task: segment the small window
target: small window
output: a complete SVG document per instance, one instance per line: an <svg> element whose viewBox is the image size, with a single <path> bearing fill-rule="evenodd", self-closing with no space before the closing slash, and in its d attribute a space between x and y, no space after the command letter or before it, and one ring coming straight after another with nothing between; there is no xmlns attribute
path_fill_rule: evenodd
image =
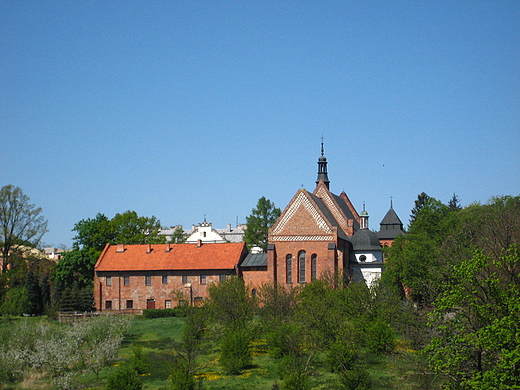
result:
<svg viewBox="0 0 520 390"><path fill-rule="evenodd" d="M112 301L108 300L106 301L105 302L105 309L107 310L111 310L112 308Z"/></svg>
<svg viewBox="0 0 520 390"><path fill-rule="evenodd" d="M150 286L151 284L151 276L145 276L145 284L146 286Z"/></svg>
<svg viewBox="0 0 520 390"><path fill-rule="evenodd" d="M172 301L170 300L165 300L165 308L168 309L172 308Z"/></svg>
<svg viewBox="0 0 520 390"><path fill-rule="evenodd" d="M299 260L298 264L299 268L299 282L301 283L305 283L306 281L306 252L302 250L299 254Z"/></svg>
<svg viewBox="0 0 520 390"><path fill-rule="evenodd" d="M198 296L194 298L194 305L196 306L200 306L202 304L203 300L203 298Z"/></svg>
<svg viewBox="0 0 520 390"><path fill-rule="evenodd" d="M168 277L167 275L163 275L162 278L162 284L168 284Z"/></svg>
<svg viewBox="0 0 520 390"><path fill-rule="evenodd" d="M254 287L251 291L251 294L253 298L256 297L257 293L257 291Z"/></svg>
<svg viewBox="0 0 520 390"><path fill-rule="evenodd" d="M359 259L361 262L365 262L367 258L366 257L365 255L361 255L359 258Z"/></svg>
<svg viewBox="0 0 520 390"><path fill-rule="evenodd" d="M291 254L287 254L286 257L286 283L290 284L291 282L292 284L292 256Z"/></svg>
<svg viewBox="0 0 520 390"><path fill-rule="evenodd" d="M124 286L129 286L130 284L130 278L129 276L125 276L123 277L124 281Z"/></svg>
<svg viewBox="0 0 520 390"><path fill-rule="evenodd" d="M204 275L200 275L200 284L206 284L206 275L202 274Z"/></svg>
<svg viewBox="0 0 520 390"><path fill-rule="evenodd" d="M187 301L183 299L179 300L179 306L182 307L186 307L187 305Z"/></svg>
<svg viewBox="0 0 520 390"><path fill-rule="evenodd" d="M182 275L182 284L187 284L188 282L188 276L186 275Z"/></svg>
<svg viewBox="0 0 520 390"><path fill-rule="evenodd" d="M220 274L219 278L220 282L222 282L226 281L226 276L228 276L224 274Z"/></svg>
<svg viewBox="0 0 520 390"><path fill-rule="evenodd" d="M317 255L315 254L314 253L311 257L311 279L312 281L316 281L317 277L316 276L317 270L316 272L317 266Z"/></svg>
<svg viewBox="0 0 520 390"><path fill-rule="evenodd" d="M110 276L106 277L106 286L112 286L112 277L108 277Z"/></svg>
<svg viewBox="0 0 520 390"><path fill-rule="evenodd" d="M133 300L127 300L126 303L126 309L133 309Z"/></svg>

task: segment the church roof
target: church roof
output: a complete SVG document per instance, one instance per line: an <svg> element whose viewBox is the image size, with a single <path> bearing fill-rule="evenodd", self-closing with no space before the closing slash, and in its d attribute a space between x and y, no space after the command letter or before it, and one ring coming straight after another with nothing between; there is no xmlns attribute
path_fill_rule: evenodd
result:
<svg viewBox="0 0 520 390"><path fill-rule="evenodd" d="M405 233L403 230L403 224L397 215L393 208L391 203L390 209L380 223L380 230L377 234L378 239L394 239L398 236Z"/></svg>
<svg viewBox="0 0 520 390"><path fill-rule="evenodd" d="M352 238L351 241L354 251L380 251L381 249L380 243L378 238L375 233L368 229L361 229L356 232Z"/></svg>
<svg viewBox="0 0 520 390"><path fill-rule="evenodd" d="M394 210L392 206L391 206L389 210L386 214L382 221L381 220L380 225L397 224L402 225L401 221Z"/></svg>

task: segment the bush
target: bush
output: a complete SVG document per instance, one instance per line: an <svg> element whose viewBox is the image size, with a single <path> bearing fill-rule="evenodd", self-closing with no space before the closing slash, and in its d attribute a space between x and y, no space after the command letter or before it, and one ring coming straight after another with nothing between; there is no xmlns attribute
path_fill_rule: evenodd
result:
<svg viewBox="0 0 520 390"><path fill-rule="evenodd" d="M107 383L105 387L108 390L141 390L143 386L141 379L137 373L131 367L123 365L117 368L109 377Z"/></svg>
<svg viewBox="0 0 520 390"><path fill-rule="evenodd" d="M188 312L193 310L197 310L198 308L191 307L187 306L178 306L178 307L167 309L147 309L143 310L143 317L149 319L157 318L172 317L186 317Z"/></svg>
<svg viewBox="0 0 520 390"><path fill-rule="evenodd" d="M136 372L141 375L146 373L148 366L147 357L140 345L135 345L132 349L132 355L129 360L130 367Z"/></svg>
<svg viewBox="0 0 520 390"><path fill-rule="evenodd" d="M244 331L233 332L229 331L223 336L221 347L220 364L226 373L234 375L239 374L241 370L252 363L252 355L249 347L250 337L248 333Z"/></svg>
<svg viewBox="0 0 520 390"><path fill-rule="evenodd" d="M369 375L365 370L359 369L353 370L346 370L339 373L339 378L342 390L367 390L371 389L371 383Z"/></svg>
<svg viewBox="0 0 520 390"><path fill-rule="evenodd" d="M195 390L195 379L193 371L192 363L186 356L177 355L173 363L173 367L171 376L172 386L172 390Z"/></svg>
<svg viewBox="0 0 520 390"><path fill-rule="evenodd" d="M358 359L358 353L353 349L351 345L343 341L339 341L332 345L327 352L325 359L325 364L331 372L340 372L346 370L352 370Z"/></svg>
<svg viewBox="0 0 520 390"><path fill-rule="evenodd" d="M394 331L382 320L377 320L367 328L367 345L370 351L377 354L391 352L395 349L396 344Z"/></svg>

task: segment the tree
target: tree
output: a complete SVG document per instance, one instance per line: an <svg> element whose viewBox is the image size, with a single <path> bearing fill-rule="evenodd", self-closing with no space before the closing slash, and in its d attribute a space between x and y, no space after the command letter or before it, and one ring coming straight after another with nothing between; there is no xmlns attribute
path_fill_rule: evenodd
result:
<svg viewBox="0 0 520 390"><path fill-rule="evenodd" d="M437 299L432 316L432 324L437 332L427 349L430 355L430 363L437 371L447 375L452 389L507 389L520 388L520 323L520 254L516 243L503 249L501 254L496 260L486 256L482 250L476 250L473 258L464 261L455 267L452 279L448 281L444 294Z"/></svg>
<svg viewBox="0 0 520 390"><path fill-rule="evenodd" d="M247 225L244 237L244 239L249 249L255 246L259 247L265 252L267 248L268 234L268 230L277 220L281 213L280 209L276 207L274 203L262 196L258 201L256 208L253 208L250 216L246 217Z"/></svg>
<svg viewBox="0 0 520 390"><path fill-rule="evenodd" d="M115 236L115 242L121 244L137 244L160 243L165 243L165 237L159 234L161 227L160 222L155 216L149 217L139 217L135 211L127 211L121 214L116 214L110 222L110 230Z"/></svg>
<svg viewBox="0 0 520 390"><path fill-rule="evenodd" d="M94 219L90 219L82 220L75 224L73 229L77 234L74 238L73 249L93 249L96 251L101 252L107 243L115 243L115 235L111 228L109 219L104 214L98 213Z"/></svg>
<svg viewBox="0 0 520 390"><path fill-rule="evenodd" d="M460 204L460 200L458 196L454 193L452 197L449 201L448 203L448 207L453 211L458 211L462 209L462 207Z"/></svg>
<svg viewBox="0 0 520 390"><path fill-rule="evenodd" d="M165 237L159 236L160 222L156 217L139 217L135 211L127 211L121 214L117 214L110 221L104 214L98 213L95 218L82 220L75 224L72 230L77 233L74 239L72 251L66 253L56 266L56 280L61 283L61 289L82 289L92 287L94 272L94 266L106 244L114 244L118 243L131 244L164 243Z"/></svg>
<svg viewBox="0 0 520 390"><path fill-rule="evenodd" d="M38 245L42 237L47 231L47 221L41 214L42 210L29 203L30 199L28 196L24 195L21 189L12 185L8 185L0 188L0 243L2 267L1 271L4 272L8 269L11 254L18 252L22 252Z"/></svg>
<svg viewBox="0 0 520 390"><path fill-rule="evenodd" d="M176 243L183 243L186 241L186 237L183 230L181 226L177 226L176 229L175 229L171 239L171 242Z"/></svg>
<svg viewBox="0 0 520 390"><path fill-rule="evenodd" d="M415 205L411 212L410 218L410 222L413 223L415 220L419 212L430 198L430 196L424 192L423 192L418 195L417 201L416 199L414 202Z"/></svg>

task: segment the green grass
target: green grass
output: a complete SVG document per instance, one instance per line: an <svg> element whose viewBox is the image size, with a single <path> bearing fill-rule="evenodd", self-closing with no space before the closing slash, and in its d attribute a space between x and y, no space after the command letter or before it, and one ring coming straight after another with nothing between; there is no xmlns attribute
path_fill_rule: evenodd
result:
<svg viewBox="0 0 520 390"><path fill-rule="evenodd" d="M128 334L119 352L119 360L116 365L124 364L132 355L134 346L140 346L147 357L148 363L147 373L142 376L143 388L149 390L165 390L170 388L169 374L170 374L175 342L180 340L184 327L184 319L175 317L148 319L136 317ZM223 374L218 362L219 349L218 351L219 340L215 333L208 331L201 343L201 352L198 359L199 368L197 374L206 390L229 389L238 389L271 390L274 383L282 383L277 376L277 361L269 356L266 341L261 339L253 342L251 346L253 354L253 364L239 375L231 376ZM437 379L422 377L413 370L417 355L410 351L402 350L398 353L380 356L364 352L360 359L370 374L374 390L386 390L393 389L410 390L417 389L419 383L433 383ZM340 390L336 375L326 371L318 354L311 367L311 389ZM102 389L107 378L116 367L106 367L97 378L94 374L86 373L75 376L74 385L76 389ZM47 379L32 376L30 384L19 384L8 387L0 385L0 389L54 389ZM430 387L424 384L424 389L435 389L437 385ZM0 321L0 326L5 326L9 323Z"/></svg>

